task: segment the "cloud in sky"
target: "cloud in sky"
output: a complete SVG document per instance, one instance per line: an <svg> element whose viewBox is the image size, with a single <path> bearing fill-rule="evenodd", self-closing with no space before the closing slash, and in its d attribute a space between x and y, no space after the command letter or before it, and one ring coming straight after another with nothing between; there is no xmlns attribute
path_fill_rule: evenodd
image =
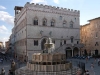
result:
<svg viewBox="0 0 100 75"><path fill-rule="evenodd" d="M4 38L0 37L0 41L4 43L3 44L5 47L5 42L8 41L9 37L2 37Z"/></svg>
<svg viewBox="0 0 100 75"><path fill-rule="evenodd" d="M4 30L7 31L7 29L3 24L1 27L0 25L0 30Z"/></svg>
<svg viewBox="0 0 100 75"><path fill-rule="evenodd" d="M2 41L4 45L4 42L8 41L9 37L8 37L11 33L7 28L6 26L2 25L0 27L0 41Z"/></svg>
<svg viewBox="0 0 100 75"><path fill-rule="evenodd" d="M30 4L31 3L40 3L47 4L47 1L45 0L31 0Z"/></svg>
<svg viewBox="0 0 100 75"><path fill-rule="evenodd" d="M12 33L7 29L8 28L3 25L1 25L0 28L0 36L1 34L6 35L10 35Z"/></svg>
<svg viewBox="0 0 100 75"><path fill-rule="evenodd" d="M0 9L7 9L5 7L0 5Z"/></svg>
<svg viewBox="0 0 100 75"><path fill-rule="evenodd" d="M4 11L0 11L0 20L12 25L14 25L14 17L9 14L9 13Z"/></svg>
<svg viewBox="0 0 100 75"><path fill-rule="evenodd" d="M59 4L59 0L52 0L55 2L53 3Z"/></svg>

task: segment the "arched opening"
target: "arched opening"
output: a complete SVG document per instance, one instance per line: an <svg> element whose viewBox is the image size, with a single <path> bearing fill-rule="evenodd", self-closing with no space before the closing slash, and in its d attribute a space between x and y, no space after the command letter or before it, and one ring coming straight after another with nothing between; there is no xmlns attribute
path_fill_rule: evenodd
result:
<svg viewBox="0 0 100 75"><path fill-rule="evenodd" d="M44 18L43 21L43 26L47 26L47 19Z"/></svg>
<svg viewBox="0 0 100 75"><path fill-rule="evenodd" d="M41 45L41 49L44 50L45 48L44 44L46 43L46 38L44 38L43 40L42 38Z"/></svg>
<svg viewBox="0 0 100 75"><path fill-rule="evenodd" d="M98 50L95 50L95 55L98 55Z"/></svg>
<svg viewBox="0 0 100 75"><path fill-rule="evenodd" d="M63 23L63 26L66 26L66 21L64 19Z"/></svg>
<svg viewBox="0 0 100 75"><path fill-rule="evenodd" d="M34 25L38 25L38 18L36 16L34 19Z"/></svg>
<svg viewBox="0 0 100 75"><path fill-rule="evenodd" d="M73 50L73 56L79 55L79 50L76 46Z"/></svg>
<svg viewBox="0 0 100 75"><path fill-rule="evenodd" d="M72 49L69 47L68 47L65 49L66 53L66 58L72 57Z"/></svg>
<svg viewBox="0 0 100 75"><path fill-rule="evenodd" d="M55 20L53 18L51 21L51 26L55 26Z"/></svg>
<svg viewBox="0 0 100 75"><path fill-rule="evenodd" d="M73 28L73 21L70 21L70 28Z"/></svg>

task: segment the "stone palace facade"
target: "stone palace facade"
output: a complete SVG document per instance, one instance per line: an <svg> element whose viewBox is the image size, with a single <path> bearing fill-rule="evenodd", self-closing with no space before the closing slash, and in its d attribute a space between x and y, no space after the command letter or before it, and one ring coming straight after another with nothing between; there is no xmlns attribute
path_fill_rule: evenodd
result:
<svg viewBox="0 0 100 75"><path fill-rule="evenodd" d="M28 56L28 60L29 60L33 59L31 58L33 53L39 53L44 52L45 47L44 46L45 41L46 43L46 38L48 37L52 38L53 42L55 45L55 50L58 52L64 52L68 58L69 57L79 54L80 54L80 48L83 46L80 43L80 11L75 10L71 9L63 8L52 6L44 5L40 4L36 4L27 2L24 7L17 6L16 5L14 9L15 11L15 18L14 22L15 24L13 29L12 30L12 35L13 35L12 39L14 46L15 53L17 58L21 60L23 59L23 60L27 58Z"/></svg>

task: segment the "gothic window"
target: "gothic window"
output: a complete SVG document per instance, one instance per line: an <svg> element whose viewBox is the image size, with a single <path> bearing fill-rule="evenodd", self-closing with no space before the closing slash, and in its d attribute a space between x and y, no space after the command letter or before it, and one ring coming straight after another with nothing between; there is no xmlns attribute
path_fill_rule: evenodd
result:
<svg viewBox="0 0 100 75"><path fill-rule="evenodd" d="M38 25L38 19L36 17L34 20L34 25Z"/></svg>
<svg viewBox="0 0 100 75"><path fill-rule="evenodd" d="M70 28L73 28L73 21L71 21L70 24Z"/></svg>
<svg viewBox="0 0 100 75"><path fill-rule="evenodd" d="M38 46L38 40L34 40L34 46Z"/></svg>
<svg viewBox="0 0 100 75"><path fill-rule="evenodd" d="M51 22L51 26L54 26L55 24L55 22L52 18Z"/></svg>
<svg viewBox="0 0 100 75"><path fill-rule="evenodd" d="M47 24L47 20L45 19L43 19L43 26L46 26Z"/></svg>
<svg viewBox="0 0 100 75"><path fill-rule="evenodd" d="M63 21L63 26L66 26L66 21Z"/></svg>
<svg viewBox="0 0 100 75"><path fill-rule="evenodd" d="M71 43L73 43L74 38L75 37L71 36Z"/></svg>

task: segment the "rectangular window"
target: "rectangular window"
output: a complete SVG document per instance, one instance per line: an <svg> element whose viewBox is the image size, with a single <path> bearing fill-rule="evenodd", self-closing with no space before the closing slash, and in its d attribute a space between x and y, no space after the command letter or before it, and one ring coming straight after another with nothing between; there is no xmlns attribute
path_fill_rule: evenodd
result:
<svg viewBox="0 0 100 75"><path fill-rule="evenodd" d="M60 46L62 46L62 40L60 43Z"/></svg>
<svg viewBox="0 0 100 75"><path fill-rule="evenodd" d="M79 44L79 41L77 41L77 44Z"/></svg>
<svg viewBox="0 0 100 75"><path fill-rule="evenodd" d="M38 40L34 40L34 46L38 46Z"/></svg>
<svg viewBox="0 0 100 75"><path fill-rule="evenodd" d="M96 31L96 39L98 37L98 33Z"/></svg>
<svg viewBox="0 0 100 75"><path fill-rule="evenodd" d="M64 44L66 44L66 40L64 40Z"/></svg>

